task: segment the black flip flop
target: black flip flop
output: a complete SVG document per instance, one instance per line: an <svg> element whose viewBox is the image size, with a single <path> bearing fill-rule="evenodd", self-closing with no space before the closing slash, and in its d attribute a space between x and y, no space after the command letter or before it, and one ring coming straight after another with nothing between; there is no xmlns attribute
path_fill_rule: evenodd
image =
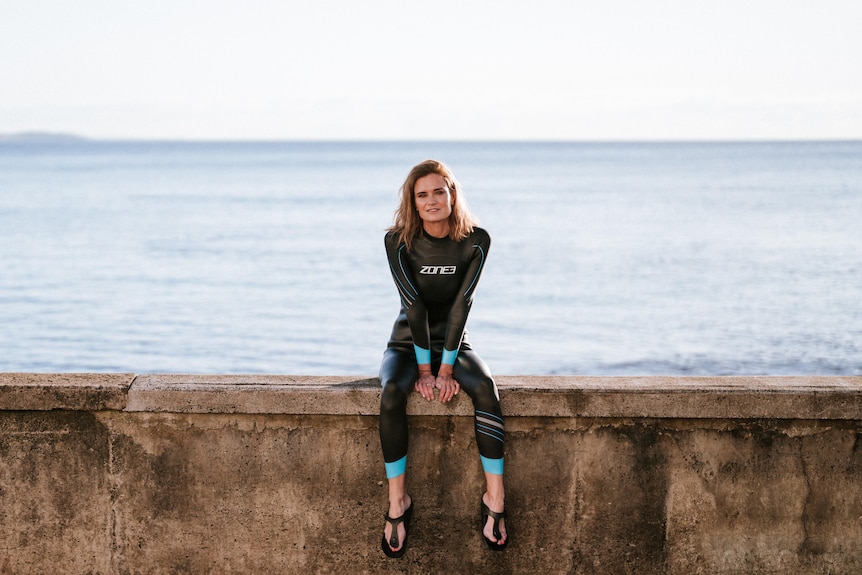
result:
<svg viewBox="0 0 862 575"><path fill-rule="evenodd" d="M482 536L489 548L495 551L499 551L505 549L509 542L508 535L504 543L500 544L491 540L484 535L484 530L488 517L494 518L493 527L493 536L499 541L502 537L499 527L500 520L506 517L505 511L501 512L493 512L484 502L484 498L481 501L481 528Z"/></svg>
<svg viewBox="0 0 862 575"><path fill-rule="evenodd" d="M389 558L399 558L403 556L406 550L409 532L409 526L413 510L413 502L411 498L411 504L401 517L395 518L390 518L387 512L384 519L392 526L392 534L388 543L384 534L382 540L382 550ZM397 526L403 522L405 530L404 542L397 551L393 551L393 547L399 546L399 539L397 531Z"/></svg>

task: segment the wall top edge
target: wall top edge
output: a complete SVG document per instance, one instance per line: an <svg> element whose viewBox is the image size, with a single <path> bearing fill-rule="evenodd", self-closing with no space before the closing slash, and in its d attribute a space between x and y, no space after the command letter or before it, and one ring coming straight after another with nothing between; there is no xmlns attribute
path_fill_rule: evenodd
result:
<svg viewBox="0 0 862 575"><path fill-rule="evenodd" d="M507 416L548 417L739 418L812 419L839 419L862 420L862 376L722 376L674 377L525 376L505 375L496 377ZM379 382L375 376L237 375L214 374L77 374L0 373L0 410L61 410L196 413L253 413L316 415L377 415L379 408ZM462 394L449 404L422 401L414 393L407 410L418 415L473 415L469 398Z"/></svg>

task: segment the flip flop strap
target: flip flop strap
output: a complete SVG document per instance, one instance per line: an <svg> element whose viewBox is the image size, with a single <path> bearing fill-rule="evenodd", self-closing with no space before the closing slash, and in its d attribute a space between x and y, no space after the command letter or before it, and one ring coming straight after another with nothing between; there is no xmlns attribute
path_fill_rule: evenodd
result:
<svg viewBox="0 0 862 575"><path fill-rule="evenodd" d="M499 524L500 520L506 517L506 512L495 512L489 508L483 503L484 510L484 514L493 518L493 532L495 539L499 540L502 535L499 529Z"/></svg>
<svg viewBox="0 0 862 575"><path fill-rule="evenodd" d="M403 515L400 517L394 519L390 518L388 514L385 514L385 519L392 527L392 533L390 538L389 543L390 548L394 549L399 546L399 539L397 531L397 526L405 520L405 516Z"/></svg>

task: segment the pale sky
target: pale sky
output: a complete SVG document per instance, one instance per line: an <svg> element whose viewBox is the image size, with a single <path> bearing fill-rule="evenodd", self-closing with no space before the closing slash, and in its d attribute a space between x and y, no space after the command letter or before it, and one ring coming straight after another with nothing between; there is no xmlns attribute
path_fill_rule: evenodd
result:
<svg viewBox="0 0 862 575"><path fill-rule="evenodd" d="M585 140L738 139L862 139L862 0L597 0L445 1L240 0L0 0L0 134L28 131L70 132L96 138L238 139L502 139Z"/></svg>

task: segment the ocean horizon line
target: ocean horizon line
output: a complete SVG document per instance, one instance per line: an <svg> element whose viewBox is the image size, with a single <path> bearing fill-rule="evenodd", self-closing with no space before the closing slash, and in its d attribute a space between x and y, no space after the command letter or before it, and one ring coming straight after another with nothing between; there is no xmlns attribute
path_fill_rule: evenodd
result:
<svg viewBox="0 0 862 575"><path fill-rule="evenodd" d="M821 143L826 144L862 142L862 136L855 138L688 138L592 138L588 139L554 138L399 138L257 138L147 137L97 137L76 133L33 130L0 133L0 143L27 143L42 144L60 143L75 144L100 143L207 144L388 144L509 144L643 145L648 144L662 145L701 144L800 144Z"/></svg>

